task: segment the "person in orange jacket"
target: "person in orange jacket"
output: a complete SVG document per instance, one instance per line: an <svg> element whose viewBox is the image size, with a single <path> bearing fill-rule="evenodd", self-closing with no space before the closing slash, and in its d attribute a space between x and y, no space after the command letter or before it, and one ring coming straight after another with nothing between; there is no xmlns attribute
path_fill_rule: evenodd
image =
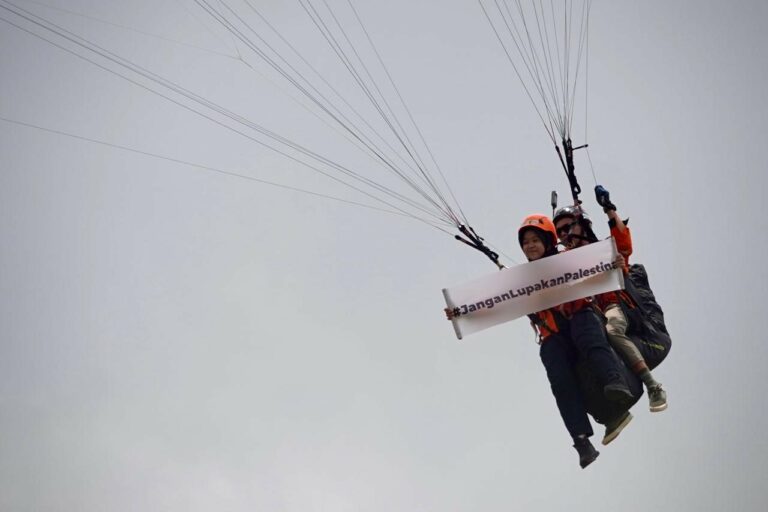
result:
<svg viewBox="0 0 768 512"><path fill-rule="evenodd" d="M609 342L627 363L632 371L640 377L648 390L650 412L660 412L667 408L666 392L662 388L661 384L655 380L639 349L627 335L629 323L621 304L631 308L636 307L630 296L623 291L604 293L596 297L596 302L606 318L606 329ZM589 218L580 206L569 206L559 210L553 218L558 236L567 249L573 249L597 241L591 226ZM595 189L597 201L608 216L611 235L615 241L617 249L623 260L622 265L625 277L628 273L629 258L633 251L631 233L629 228L617 213L616 208L610 200L609 192L599 184Z"/></svg>
<svg viewBox="0 0 768 512"><path fill-rule="evenodd" d="M620 402L632 400L633 396L623 379L606 338L602 323L594 311L590 301L582 299L530 315L540 335L540 356L561 416L578 452L580 466L584 468L596 459L599 454L590 441L593 431L588 417L575 368L579 353L585 357L601 385L606 398ZM538 214L526 216L518 231L518 240L528 262L558 254L556 228L548 216ZM626 415L611 429L612 439L625 427L631 417Z"/></svg>

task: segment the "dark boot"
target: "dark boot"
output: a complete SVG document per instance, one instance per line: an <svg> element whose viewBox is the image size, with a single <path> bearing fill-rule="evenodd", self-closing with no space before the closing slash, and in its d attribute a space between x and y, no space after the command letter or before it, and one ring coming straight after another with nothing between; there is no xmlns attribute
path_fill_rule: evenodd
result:
<svg viewBox="0 0 768 512"><path fill-rule="evenodd" d="M576 437L574 440L574 447L577 451L579 455L579 464L582 469L586 467L594 461L599 456L599 452L594 447L587 437Z"/></svg>

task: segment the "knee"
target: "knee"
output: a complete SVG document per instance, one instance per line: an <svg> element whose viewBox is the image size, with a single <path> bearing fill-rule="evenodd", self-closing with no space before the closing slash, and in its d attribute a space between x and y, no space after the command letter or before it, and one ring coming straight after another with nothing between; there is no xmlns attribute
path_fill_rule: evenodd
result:
<svg viewBox="0 0 768 512"><path fill-rule="evenodd" d="M626 323L615 317L608 317L607 322L605 327L606 331L609 336L620 336L626 334Z"/></svg>

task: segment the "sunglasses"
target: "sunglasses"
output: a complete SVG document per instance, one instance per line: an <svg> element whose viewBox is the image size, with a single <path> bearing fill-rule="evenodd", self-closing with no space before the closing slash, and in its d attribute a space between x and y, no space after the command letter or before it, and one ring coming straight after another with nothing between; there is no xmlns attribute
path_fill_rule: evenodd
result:
<svg viewBox="0 0 768 512"><path fill-rule="evenodd" d="M556 234L557 232L558 236L563 235L568 235L573 227L578 223L574 222L570 222L572 223L565 224L556 229Z"/></svg>

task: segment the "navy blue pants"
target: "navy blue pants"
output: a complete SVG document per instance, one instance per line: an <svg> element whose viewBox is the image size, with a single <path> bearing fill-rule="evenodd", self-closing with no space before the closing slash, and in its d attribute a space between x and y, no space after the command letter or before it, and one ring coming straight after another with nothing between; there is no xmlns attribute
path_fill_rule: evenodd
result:
<svg viewBox="0 0 768 512"><path fill-rule="evenodd" d="M547 337L540 347L540 356L546 370L548 379L560 413L567 429L572 437L583 435L591 436L593 432L589 419L576 368L579 358L584 358L595 376L601 388L611 383L627 384L622 371L621 362L614 354L607 340L603 321L590 307L574 314L569 323L569 332L559 333Z"/></svg>
<svg viewBox="0 0 768 512"><path fill-rule="evenodd" d="M620 383L626 386L627 384L620 367L621 362L615 357L607 339L605 328L602 318L598 316L596 312L590 308L585 308L574 314L570 320L570 337L576 349L588 362L597 379L601 386L613 383Z"/></svg>
<svg viewBox="0 0 768 512"><path fill-rule="evenodd" d="M586 410L576 371L578 353L570 338L558 333L547 337L540 347L540 357L546 370L547 376L561 416L568 431L572 437L583 435L591 436L593 432Z"/></svg>

